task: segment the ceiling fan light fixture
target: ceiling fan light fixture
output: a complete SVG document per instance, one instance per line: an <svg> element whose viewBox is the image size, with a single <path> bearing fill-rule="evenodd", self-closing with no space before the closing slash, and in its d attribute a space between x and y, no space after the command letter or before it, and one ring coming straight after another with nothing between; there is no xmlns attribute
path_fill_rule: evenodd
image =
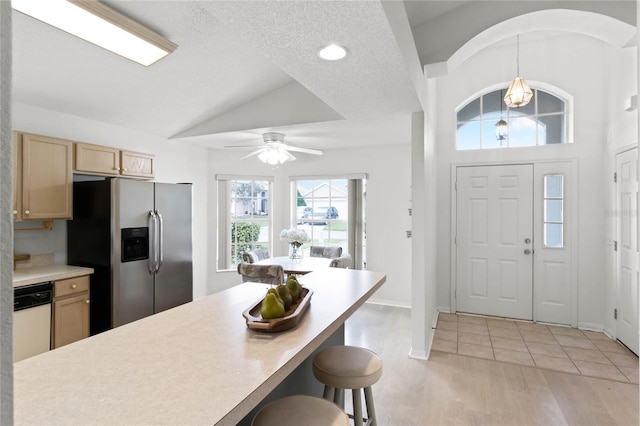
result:
<svg viewBox="0 0 640 426"><path fill-rule="evenodd" d="M149 29L96 0L12 0L12 6L15 10L119 55L145 66L151 65L174 51L178 46Z"/></svg>
<svg viewBox="0 0 640 426"><path fill-rule="evenodd" d="M346 57L348 53L348 49L343 46L336 44L330 44L323 47L318 51L318 55L321 59L329 61L333 61L340 60Z"/></svg>
<svg viewBox="0 0 640 426"><path fill-rule="evenodd" d="M292 155L288 153L285 149L281 148L270 148L258 154L258 157L263 163L275 166L284 163L289 160L296 159Z"/></svg>

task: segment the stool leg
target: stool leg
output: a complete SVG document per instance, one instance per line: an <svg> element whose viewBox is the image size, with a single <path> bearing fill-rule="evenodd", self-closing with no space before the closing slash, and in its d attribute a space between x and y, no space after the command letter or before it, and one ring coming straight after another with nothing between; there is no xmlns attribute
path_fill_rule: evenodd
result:
<svg viewBox="0 0 640 426"><path fill-rule="evenodd" d="M334 399L334 388L326 385L324 386L323 399L325 399L331 401Z"/></svg>
<svg viewBox="0 0 640 426"><path fill-rule="evenodd" d="M334 401L338 406L344 410L344 390L342 389L336 388L335 390L334 397Z"/></svg>
<svg viewBox="0 0 640 426"><path fill-rule="evenodd" d="M365 400L367 412L368 423L372 426L376 426L377 423L376 418L372 389L371 387L366 387L364 390L365 396Z"/></svg>
<svg viewBox="0 0 640 426"><path fill-rule="evenodd" d="M354 426L362 426L363 422L362 406L361 395L361 389L352 389L353 400L354 420Z"/></svg>

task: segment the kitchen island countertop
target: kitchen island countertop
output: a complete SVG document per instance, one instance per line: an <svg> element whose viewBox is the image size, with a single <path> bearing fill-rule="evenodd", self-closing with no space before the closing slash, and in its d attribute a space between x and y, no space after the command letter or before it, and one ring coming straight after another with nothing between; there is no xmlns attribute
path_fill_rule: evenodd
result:
<svg viewBox="0 0 640 426"><path fill-rule="evenodd" d="M335 331L386 281L386 275L377 272L327 268L298 278L302 285L314 290L309 310L294 329L278 333L262 333L249 330L242 315L243 311L263 297L268 284L244 283L223 291L14 364L14 424L208 424L235 425L245 416Z"/></svg>

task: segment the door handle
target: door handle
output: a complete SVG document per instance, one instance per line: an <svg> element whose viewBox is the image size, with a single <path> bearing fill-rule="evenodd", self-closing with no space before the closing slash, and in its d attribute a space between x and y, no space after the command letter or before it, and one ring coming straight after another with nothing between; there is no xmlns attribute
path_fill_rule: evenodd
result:
<svg viewBox="0 0 640 426"><path fill-rule="evenodd" d="M524 254L528 255L531 254L531 250L527 248L527 249L524 250Z"/></svg>
<svg viewBox="0 0 640 426"><path fill-rule="evenodd" d="M162 216L160 212L156 210L156 214L158 219L158 259L156 269L156 274L162 265L163 261L163 232L164 234L163 225L163 220Z"/></svg>
<svg viewBox="0 0 640 426"><path fill-rule="evenodd" d="M148 223L149 231L150 233L148 242L149 246L148 269L149 273L152 274L155 272L156 266L156 251L155 247L156 223L157 218L155 213L152 209L150 212L149 210Z"/></svg>

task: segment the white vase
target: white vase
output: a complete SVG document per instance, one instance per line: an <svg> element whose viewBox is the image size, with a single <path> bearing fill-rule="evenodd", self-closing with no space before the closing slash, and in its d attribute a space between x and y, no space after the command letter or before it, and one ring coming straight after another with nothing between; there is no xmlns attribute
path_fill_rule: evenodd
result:
<svg viewBox="0 0 640 426"><path fill-rule="evenodd" d="M299 260L303 258L304 253L301 245L293 243L290 244L289 254L289 258L293 260Z"/></svg>

